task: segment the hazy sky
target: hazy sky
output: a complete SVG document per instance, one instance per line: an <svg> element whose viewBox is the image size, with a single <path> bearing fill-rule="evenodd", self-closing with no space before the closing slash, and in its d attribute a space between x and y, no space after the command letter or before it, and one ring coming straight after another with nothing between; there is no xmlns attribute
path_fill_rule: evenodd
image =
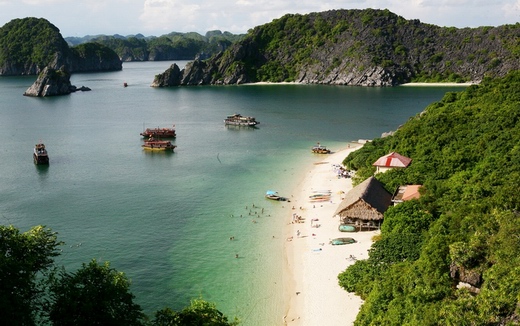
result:
<svg viewBox="0 0 520 326"><path fill-rule="evenodd" d="M140 33L146 36L158 36L172 32L196 32L203 34L210 30L228 31L236 34L245 33L251 28L267 23L288 13L301 14L337 9L387 9L407 19L418 19L422 22L443 26L467 27L494 26L520 22L520 0L342 0L303 0L295 1L273 0L89 0L0 0L0 27L15 18L35 17L46 19L60 29L62 36L79 36L103 34L109 35L116 34L127 35Z"/></svg>

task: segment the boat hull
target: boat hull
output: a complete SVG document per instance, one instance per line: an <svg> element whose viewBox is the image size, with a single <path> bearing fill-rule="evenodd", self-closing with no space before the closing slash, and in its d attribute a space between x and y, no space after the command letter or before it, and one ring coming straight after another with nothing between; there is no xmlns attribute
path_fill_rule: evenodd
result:
<svg viewBox="0 0 520 326"><path fill-rule="evenodd" d="M338 230L342 232L356 232L356 230L355 226L342 224L343 225L339 225Z"/></svg>
<svg viewBox="0 0 520 326"><path fill-rule="evenodd" d="M176 146L172 145L168 146L152 145L142 145L142 147L144 150L151 151L168 151L173 152Z"/></svg>
<svg viewBox="0 0 520 326"><path fill-rule="evenodd" d="M147 147L143 146L143 149L147 151L161 151L172 152L174 151L174 147L172 148L167 148Z"/></svg>
<svg viewBox="0 0 520 326"><path fill-rule="evenodd" d="M224 121L226 125L241 126L255 126L259 123L257 122L242 122L226 121L226 120Z"/></svg>
<svg viewBox="0 0 520 326"><path fill-rule="evenodd" d="M35 164L40 165L44 165L49 164L49 158L44 144L43 143L40 143L36 144L34 149L33 152L33 159Z"/></svg>
<svg viewBox="0 0 520 326"><path fill-rule="evenodd" d="M49 163L49 158L48 156L44 156L35 154L33 154L34 163L38 165L48 165Z"/></svg>
<svg viewBox="0 0 520 326"><path fill-rule="evenodd" d="M249 117L243 116L239 114L233 114L235 115L228 116L224 121L225 125L242 126L246 126L251 127L255 126L260 123L253 117Z"/></svg>
<svg viewBox="0 0 520 326"><path fill-rule="evenodd" d="M166 151L173 152L173 150L177 147L174 145L170 143L172 142L166 141L147 141L142 146L143 149L149 151Z"/></svg>
<svg viewBox="0 0 520 326"><path fill-rule="evenodd" d="M335 238L337 239L332 239L330 243L333 245L344 245L349 244L356 243L356 240L352 238Z"/></svg>

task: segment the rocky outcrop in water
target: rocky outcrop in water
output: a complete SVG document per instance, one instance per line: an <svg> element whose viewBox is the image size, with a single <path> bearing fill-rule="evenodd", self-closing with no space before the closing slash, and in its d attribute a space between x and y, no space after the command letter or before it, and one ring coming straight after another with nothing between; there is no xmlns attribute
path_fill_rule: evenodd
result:
<svg viewBox="0 0 520 326"><path fill-rule="evenodd" d="M84 91L90 91L88 87L83 86L79 88L70 84L70 74L64 66L58 70L48 67L45 68L34 83L24 92L23 96L42 97L64 95L66 95L79 90Z"/></svg>
<svg viewBox="0 0 520 326"><path fill-rule="evenodd" d="M153 83L150 85L153 87L179 86L181 81L182 75L180 71L180 69L177 64L173 64L163 73L155 76Z"/></svg>

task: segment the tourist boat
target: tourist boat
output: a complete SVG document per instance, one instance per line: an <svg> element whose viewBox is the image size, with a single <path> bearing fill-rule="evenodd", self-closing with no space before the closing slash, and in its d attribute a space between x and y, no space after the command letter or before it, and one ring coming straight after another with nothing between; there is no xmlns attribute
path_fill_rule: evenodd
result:
<svg viewBox="0 0 520 326"><path fill-rule="evenodd" d="M324 146L320 145L320 143L317 143L317 145L312 147L312 151L313 153L322 154L329 154L332 152Z"/></svg>
<svg viewBox="0 0 520 326"><path fill-rule="evenodd" d="M152 137L150 139L146 140L142 146L144 150L161 151L172 151L177 147L170 142L171 141L158 140Z"/></svg>
<svg viewBox="0 0 520 326"><path fill-rule="evenodd" d="M47 151L44 144L43 143L39 143L35 145L33 156L34 162L34 163L38 165L39 164L49 164L49 159Z"/></svg>
<svg viewBox="0 0 520 326"><path fill-rule="evenodd" d="M172 128L146 128L140 135L146 138L154 137L155 138L175 138L176 136L175 125L173 125Z"/></svg>
<svg viewBox="0 0 520 326"><path fill-rule="evenodd" d="M236 113L227 117L224 121L225 125L246 126L255 126L260 123L253 117L245 116Z"/></svg>
<svg viewBox="0 0 520 326"><path fill-rule="evenodd" d="M286 199L286 198L279 196L277 192L275 191L269 190L268 192L267 190L265 197L268 199L279 201L285 201Z"/></svg>
<svg viewBox="0 0 520 326"><path fill-rule="evenodd" d="M339 231L342 232L356 232L356 230L355 226L346 224L340 224L338 228Z"/></svg>
<svg viewBox="0 0 520 326"><path fill-rule="evenodd" d="M330 241L330 244L335 245L342 245L356 243L356 240L352 238L335 238Z"/></svg>

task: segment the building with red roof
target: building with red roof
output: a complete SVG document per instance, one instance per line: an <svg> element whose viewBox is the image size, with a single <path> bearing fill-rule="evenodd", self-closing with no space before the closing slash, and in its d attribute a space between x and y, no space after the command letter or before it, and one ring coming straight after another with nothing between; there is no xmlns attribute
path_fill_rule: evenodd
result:
<svg viewBox="0 0 520 326"><path fill-rule="evenodd" d="M412 159L399 154L400 153L393 152L379 158L372 166L376 166L376 173L381 173L394 168L405 168L409 166L412 160Z"/></svg>

